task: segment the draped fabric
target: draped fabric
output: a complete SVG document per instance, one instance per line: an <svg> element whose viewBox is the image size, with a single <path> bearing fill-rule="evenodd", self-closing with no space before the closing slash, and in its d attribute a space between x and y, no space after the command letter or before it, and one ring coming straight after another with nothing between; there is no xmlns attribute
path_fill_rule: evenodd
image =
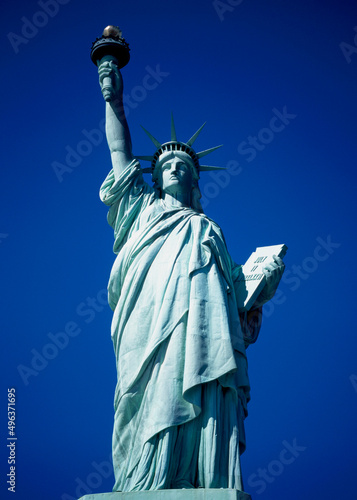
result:
<svg viewBox="0 0 357 500"><path fill-rule="evenodd" d="M118 378L114 401L113 460L116 481L113 491L127 491L181 487L218 487L242 489L239 457L245 447L244 426L249 390L244 338L256 338L259 327L249 325L245 318L242 325L238 312L234 284L237 268L229 256L220 228L206 216L188 208L169 208L143 180L139 163L134 160L117 180L111 170L101 188L101 200L109 206L108 221L113 228L115 237L114 251L117 255L109 281L109 304L113 311L112 336L116 359Z"/></svg>

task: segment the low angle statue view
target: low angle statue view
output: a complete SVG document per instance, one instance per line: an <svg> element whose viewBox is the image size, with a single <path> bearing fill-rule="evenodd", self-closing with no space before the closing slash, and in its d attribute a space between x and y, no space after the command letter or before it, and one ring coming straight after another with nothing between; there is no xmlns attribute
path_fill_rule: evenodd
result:
<svg viewBox="0 0 357 500"><path fill-rule="evenodd" d="M100 198L109 209L108 221L114 232L114 251L116 255L108 284L108 298L113 314L111 335L114 347L118 377L114 400L115 411L112 448L115 484L110 498L119 498L121 492L137 494L150 490L174 490L177 498L187 498L194 492L204 498L251 498L244 491L240 458L246 447L244 426L250 394L246 348L257 340L262 320L262 306L273 297L284 271L285 245L258 248L244 267L236 264L229 253L220 227L204 213L200 201L199 179L204 172L219 168L201 164L201 159L220 146L216 146L197 152L193 146L203 126L190 136L193 131L186 131L188 139L178 136L172 116L168 137L159 140L145 130L156 147L146 156L134 156L123 103L123 82L120 69L129 62L129 47L118 27L108 26L101 37L93 43L91 58L98 67L100 85L106 104L106 133L113 165L100 190ZM142 173L152 173L152 186L144 181ZM166 119L170 115L168 110L159 119ZM102 495L87 495L83 498L98 498ZM209 495L214 489L217 496Z"/></svg>

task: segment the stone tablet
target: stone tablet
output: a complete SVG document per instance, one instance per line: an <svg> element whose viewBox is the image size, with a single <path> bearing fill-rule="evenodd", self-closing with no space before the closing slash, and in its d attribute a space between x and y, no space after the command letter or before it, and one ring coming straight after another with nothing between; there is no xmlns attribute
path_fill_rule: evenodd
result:
<svg viewBox="0 0 357 500"><path fill-rule="evenodd" d="M251 255L245 264L241 267L241 274L238 280L239 283L237 296L238 306L240 310L250 310L264 286L266 279L263 270L265 266L273 261L273 255L283 258L287 251L287 246L283 244L270 246L259 247Z"/></svg>

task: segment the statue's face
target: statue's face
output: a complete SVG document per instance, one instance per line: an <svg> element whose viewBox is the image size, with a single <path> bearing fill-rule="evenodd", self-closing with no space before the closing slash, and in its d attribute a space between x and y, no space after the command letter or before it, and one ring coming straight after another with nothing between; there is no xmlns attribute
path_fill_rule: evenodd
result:
<svg viewBox="0 0 357 500"><path fill-rule="evenodd" d="M193 174L194 164L190 156L183 152L176 151L174 152L168 152L163 154L160 158L160 165L159 185L162 191L172 195L179 193L191 193L193 182Z"/></svg>

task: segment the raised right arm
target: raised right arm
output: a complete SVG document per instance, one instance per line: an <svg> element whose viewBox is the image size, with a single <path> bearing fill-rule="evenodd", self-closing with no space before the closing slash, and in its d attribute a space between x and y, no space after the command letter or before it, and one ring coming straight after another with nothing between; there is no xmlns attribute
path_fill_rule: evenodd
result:
<svg viewBox="0 0 357 500"><path fill-rule="evenodd" d="M103 88L103 79L109 77L111 80L112 87L111 91L112 97L111 101L106 102L106 133L108 145L111 153L112 164L115 178L118 179L122 173L133 160L131 140L130 133L124 111L123 96L123 80L117 65L113 61L109 61L104 58L100 63L98 68L99 74L99 79L102 90Z"/></svg>

